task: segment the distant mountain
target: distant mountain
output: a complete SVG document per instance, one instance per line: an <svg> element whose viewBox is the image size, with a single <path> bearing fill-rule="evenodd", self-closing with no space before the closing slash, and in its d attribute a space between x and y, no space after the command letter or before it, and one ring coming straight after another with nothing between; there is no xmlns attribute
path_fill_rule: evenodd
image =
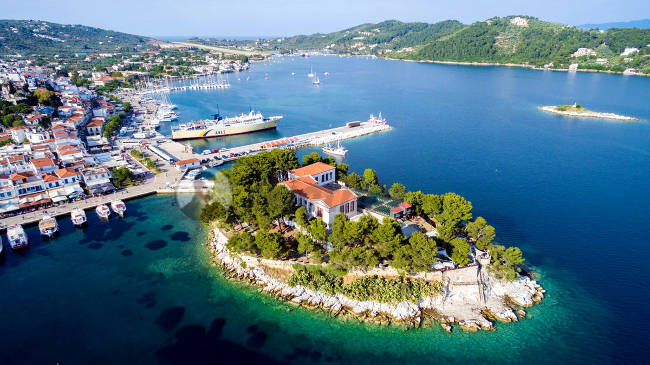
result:
<svg viewBox="0 0 650 365"><path fill-rule="evenodd" d="M615 22L596 24L584 24L576 27L587 30L592 29L606 30L612 28L637 28L646 29L650 28L650 19L644 19L640 20L623 22Z"/></svg>
<svg viewBox="0 0 650 365"><path fill-rule="evenodd" d="M156 41L150 38L80 25L67 25L35 20L0 20L0 55L6 54L39 55L50 55L54 54L69 55L76 53L105 52L127 52L137 50L151 43Z"/></svg>

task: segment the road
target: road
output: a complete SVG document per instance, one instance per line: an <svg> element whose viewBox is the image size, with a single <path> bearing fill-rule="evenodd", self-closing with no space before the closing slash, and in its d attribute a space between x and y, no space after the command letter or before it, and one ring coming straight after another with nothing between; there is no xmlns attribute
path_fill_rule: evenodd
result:
<svg viewBox="0 0 650 365"><path fill-rule="evenodd" d="M173 42L173 44L178 45L182 47L194 47L206 50L215 51L230 54L248 56L260 55L261 56L268 56L269 54L265 52L261 51L250 51L221 47L205 45L187 42Z"/></svg>

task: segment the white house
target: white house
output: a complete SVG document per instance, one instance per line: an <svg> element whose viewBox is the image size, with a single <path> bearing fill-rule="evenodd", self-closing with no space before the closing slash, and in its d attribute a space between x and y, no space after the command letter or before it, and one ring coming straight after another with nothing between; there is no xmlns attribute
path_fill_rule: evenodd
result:
<svg viewBox="0 0 650 365"><path fill-rule="evenodd" d="M81 170L81 174L82 178L88 189L92 194L109 192L115 189L110 180L111 174L106 168L100 167L89 167Z"/></svg>
<svg viewBox="0 0 650 365"><path fill-rule="evenodd" d="M289 180L280 183L293 192L297 205L304 206L307 210L310 217L317 217L322 219L329 227L332 223L336 214L343 213L349 217L357 215L357 196L351 191L336 184L336 174L335 167L321 162L318 162L304 167L289 171ZM325 186L333 187L331 189Z"/></svg>
<svg viewBox="0 0 650 365"><path fill-rule="evenodd" d="M174 162L175 167L180 170L183 171L183 170L195 168L200 166L200 162L197 158L193 158L191 159L183 160Z"/></svg>
<svg viewBox="0 0 650 365"><path fill-rule="evenodd" d="M53 172L59 168L57 164L53 159L46 157L42 158L33 158L30 162L32 166L32 170L36 174Z"/></svg>

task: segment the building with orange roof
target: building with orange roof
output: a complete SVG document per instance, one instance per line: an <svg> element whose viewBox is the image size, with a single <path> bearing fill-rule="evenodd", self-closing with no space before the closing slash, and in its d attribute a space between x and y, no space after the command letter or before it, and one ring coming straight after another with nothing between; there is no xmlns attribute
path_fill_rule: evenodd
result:
<svg viewBox="0 0 650 365"><path fill-rule="evenodd" d="M321 162L317 162L300 168L289 171L289 180L278 183L293 191L297 205L305 207L310 217L317 217L322 219L329 227L332 223L336 214L342 213L349 217L357 216L357 195L348 189L338 185L335 180L335 167Z"/></svg>
<svg viewBox="0 0 650 365"><path fill-rule="evenodd" d="M33 168L34 173L44 173L53 172L60 167L58 165L54 160L50 158L44 157L46 158L33 158L30 162Z"/></svg>

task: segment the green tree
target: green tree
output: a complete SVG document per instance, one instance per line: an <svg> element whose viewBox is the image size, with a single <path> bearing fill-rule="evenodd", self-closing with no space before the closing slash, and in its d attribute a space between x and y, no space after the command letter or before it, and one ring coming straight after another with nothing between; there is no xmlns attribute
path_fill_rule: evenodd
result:
<svg viewBox="0 0 650 365"><path fill-rule="evenodd" d="M395 200L403 200L404 198L406 189L404 185L400 183L394 183L391 187L388 192L391 198Z"/></svg>
<svg viewBox="0 0 650 365"><path fill-rule="evenodd" d="M345 214L341 213L337 213L334 217L334 219L332 223L331 232L329 236L329 240L335 248L341 248L345 245L347 241L346 236L346 225L348 224L349 220Z"/></svg>
<svg viewBox="0 0 650 365"><path fill-rule="evenodd" d="M412 207L416 215L422 215L422 207L423 203L424 195L421 191L416 191L414 192L409 192L405 193L404 200L406 202L412 205Z"/></svg>
<svg viewBox="0 0 650 365"><path fill-rule="evenodd" d="M498 278L509 280L517 279L519 267L524 261L521 250L517 247L510 247L506 249L505 246L491 244L489 247L489 253L491 257L491 261L488 269Z"/></svg>
<svg viewBox="0 0 650 365"><path fill-rule="evenodd" d="M451 249L451 253L450 258L457 264L461 266L465 266L469 261L468 256L470 252L470 247L468 243L465 239L461 238L455 238L450 241Z"/></svg>
<svg viewBox="0 0 650 365"><path fill-rule="evenodd" d="M268 211L271 219L275 219L288 217L295 210L294 197L293 193L284 186L282 185L276 185L271 191L268 195L267 203L268 205Z"/></svg>
<svg viewBox="0 0 650 365"><path fill-rule="evenodd" d="M309 154L304 156L303 156L302 160L304 165L308 165L313 163L322 161L322 157L316 152L313 152Z"/></svg>
<svg viewBox="0 0 650 365"><path fill-rule="evenodd" d="M49 100L53 95L54 97L54 92L46 89L44 88L38 88L33 92L35 97L37 98L39 104L43 104Z"/></svg>
<svg viewBox="0 0 650 365"><path fill-rule="evenodd" d="M407 244L401 246L395 251L391 265L399 269L407 271L414 271L418 272L431 270L431 265L437 261L437 249L435 241L424 234L420 232L415 232L410 237Z"/></svg>
<svg viewBox="0 0 650 365"><path fill-rule="evenodd" d="M443 197L442 212L436 215L437 220L444 225L455 226L459 225L463 220L468 221L472 218L472 207L471 203L461 196L454 193L446 193Z"/></svg>
<svg viewBox="0 0 650 365"><path fill-rule="evenodd" d="M256 244L256 237L245 231L230 237L226 245L228 249L234 252L240 253L247 252L255 254L259 254L259 249Z"/></svg>
<svg viewBox="0 0 650 365"><path fill-rule="evenodd" d="M287 254L286 249L284 246L284 240L281 234L275 232L271 233L265 230L258 230L255 236L255 243L264 258L275 259L285 258Z"/></svg>
<svg viewBox="0 0 650 365"><path fill-rule="evenodd" d="M309 233L311 234L312 238L318 242L323 243L327 240L327 225L319 218L311 220L307 228Z"/></svg>
<svg viewBox="0 0 650 365"><path fill-rule="evenodd" d="M133 175L134 176L132 171L126 167L120 167L112 170L113 183L119 188L123 188L132 184Z"/></svg>
<svg viewBox="0 0 650 365"><path fill-rule="evenodd" d="M305 207L301 206L296 209L295 214L295 220L296 224L305 229L307 229L308 219L308 213Z"/></svg>
<svg viewBox="0 0 650 365"><path fill-rule="evenodd" d="M353 172L349 174L348 174L344 181L349 187L356 189L362 189L364 184L363 182L363 178L359 175Z"/></svg>
<svg viewBox="0 0 650 365"><path fill-rule="evenodd" d="M470 222L466 225L465 229L468 235L475 240L476 249L485 250L494 239L495 237L495 230L493 226L487 224L486 220L482 217L477 217L474 221Z"/></svg>
<svg viewBox="0 0 650 365"><path fill-rule="evenodd" d="M205 205L202 209L200 215L200 219L204 224L208 224L214 221L219 221L225 223L229 223L229 211L219 202L215 201Z"/></svg>
<svg viewBox="0 0 650 365"><path fill-rule="evenodd" d="M364 183L369 186L373 186L378 185L378 178L376 173L377 172L372 169L367 168L369 169L365 169L363 175L364 179Z"/></svg>
<svg viewBox="0 0 650 365"><path fill-rule="evenodd" d="M395 220L388 218L384 218L382 222L372 233L372 240L375 244L375 248L381 257L388 258L400 245L404 239L401 230L400 224Z"/></svg>
<svg viewBox="0 0 650 365"><path fill-rule="evenodd" d="M424 194L422 197L422 209L423 213L432 216L441 212L442 208L442 197L438 195L432 194Z"/></svg>

